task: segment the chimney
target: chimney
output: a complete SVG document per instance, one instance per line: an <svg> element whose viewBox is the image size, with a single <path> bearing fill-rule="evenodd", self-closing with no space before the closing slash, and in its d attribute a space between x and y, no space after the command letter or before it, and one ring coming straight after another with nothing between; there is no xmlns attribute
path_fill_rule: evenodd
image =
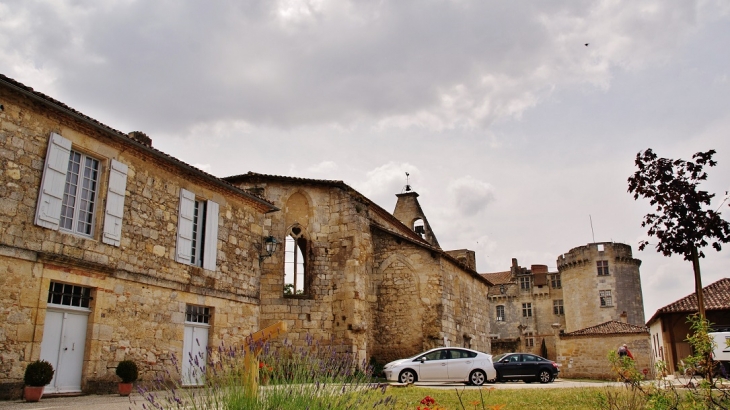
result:
<svg viewBox="0 0 730 410"><path fill-rule="evenodd" d="M628 312L624 311L620 314L620 321L623 323L628 323L627 313Z"/></svg>
<svg viewBox="0 0 730 410"><path fill-rule="evenodd" d="M152 142L151 138L144 133L140 131L133 131L128 134L130 138L146 146L151 147L152 147Z"/></svg>

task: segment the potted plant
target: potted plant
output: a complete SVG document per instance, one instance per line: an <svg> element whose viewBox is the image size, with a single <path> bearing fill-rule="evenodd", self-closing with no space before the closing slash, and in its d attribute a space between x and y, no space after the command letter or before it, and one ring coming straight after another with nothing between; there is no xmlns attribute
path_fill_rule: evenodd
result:
<svg viewBox="0 0 730 410"><path fill-rule="evenodd" d="M24 397L27 402L35 402L39 401L43 393L44 386L50 383L53 378L54 372L53 366L48 361L42 360L38 360L30 363L26 368L24 376Z"/></svg>
<svg viewBox="0 0 730 410"><path fill-rule="evenodd" d="M124 360L118 363L116 370L116 375L120 377L123 380L118 384L119 392L120 396L128 396L131 392L133 386L133 382L137 380L138 376L138 370L137 366L135 362L131 360Z"/></svg>

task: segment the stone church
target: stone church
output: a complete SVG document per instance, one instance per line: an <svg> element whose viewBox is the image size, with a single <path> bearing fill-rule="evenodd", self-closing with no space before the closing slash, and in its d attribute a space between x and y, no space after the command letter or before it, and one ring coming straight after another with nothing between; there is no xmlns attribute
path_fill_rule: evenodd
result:
<svg viewBox="0 0 730 410"><path fill-rule="evenodd" d="M46 359L57 369L46 393L104 392L116 385L116 363L127 358L138 363L143 379L172 367L175 360L221 345L242 343L246 336L277 321L286 321L289 340L304 345L307 335L329 341L367 361L385 362L441 345L459 345L489 352L489 280L476 273L473 251L442 251L414 192L399 193L395 212L389 213L341 181L316 180L249 173L221 180L154 148L150 137L141 132L123 133L21 83L0 75L0 286L3 296L0 303L0 397L19 397L24 369L31 360ZM180 359L183 384L198 383Z"/></svg>

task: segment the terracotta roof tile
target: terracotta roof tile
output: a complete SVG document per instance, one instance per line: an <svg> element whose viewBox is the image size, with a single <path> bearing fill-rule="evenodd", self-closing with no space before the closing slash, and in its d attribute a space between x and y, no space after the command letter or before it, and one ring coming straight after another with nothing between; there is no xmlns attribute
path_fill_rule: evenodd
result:
<svg viewBox="0 0 730 410"><path fill-rule="evenodd" d="M510 283L511 275L511 271L502 271L504 272L485 273L480 275L488 280L495 285L504 284Z"/></svg>
<svg viewBox="0 0 730 410"><path fill-rule="evenodd" d="M706 311L715 310L723 310L730 309L730 278L723 278L703 288L703 294ZM694 312L698 311L697 294L693 293L659 309L656 312L647 323L653 322L658 315L666 313L677 313Z"/></svg>
<svg viewBox="0 0 730 410"><path fill-rule="evenodd" d="M594 326L582 329L562 335L563 336L572 336L595 335L628 334L645 333L648 333L648 329L643 326L639 326L618 321L613 320Z"/></svg>

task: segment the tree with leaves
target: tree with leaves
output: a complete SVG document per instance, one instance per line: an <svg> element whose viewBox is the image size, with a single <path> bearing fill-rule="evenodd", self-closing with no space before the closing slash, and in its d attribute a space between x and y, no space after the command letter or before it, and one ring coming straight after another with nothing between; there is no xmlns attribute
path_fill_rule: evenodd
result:
<svg viewBox="0 0 730 410"><path fill-rule="evenodd" d="M710 208L711 200L716 195L698 189L700 183L708 178L704 166L712 167L718 164L712 158L716 151L711 150L694 154L691 161L660 158L650 149L637 153L635 163L638 169L628 180L628 192L633 194L635 201L640 197L647 198L657 211L645 215L641 227L648 227L648 235L657 237L656 250L666 256L677 254L692 262L695 280L695 288L700 316L705 319L705 313L699 259L705 256L702 249L711 243L716 252L721 250L721 244L730 242L730 223L722 218L719 212ZM641 240L638 250L643 250L650 242Z"/></svg>

